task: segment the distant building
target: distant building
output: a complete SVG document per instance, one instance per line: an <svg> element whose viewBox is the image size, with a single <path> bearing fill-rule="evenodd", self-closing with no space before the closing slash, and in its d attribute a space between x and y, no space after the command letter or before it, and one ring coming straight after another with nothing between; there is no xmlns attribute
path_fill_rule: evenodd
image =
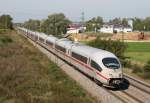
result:
<svg viewBox="0 0 150 103"><path fill-rule="evenodd" d="M128 26L126 26L115 24L116 25L112 24L104 24L100 29L99 31L103 33L115 33L124 32L125 33L132 32L132 27Z"/></svg>
<svg viewBox="0 0 150 103"><path fill-rule="evenodd" d="M104 24L100 29L99 31L103 33L113 33L114 31L114 26L112 25Z"/></svg>
<svg viewBox="0 0 150 103"><path fill-rule="evenodd" d="M124 33L132 32L133 31L132 27L125 27L123 30Z"/></svg>
<svg viewBox="0 0 150 103"><path fill-rule="evenodd" d="M85 31L86 29L86 27L84 27L80 24L76 24L78 23L74 24L70 24L67 28L67 34L81 33Z"/></svg>
<svg viewBox="0 0 150 103"><path fill-rule="evenodd" d="M133 20L132 19L128 19L128 24L133 30Z"/></svg>

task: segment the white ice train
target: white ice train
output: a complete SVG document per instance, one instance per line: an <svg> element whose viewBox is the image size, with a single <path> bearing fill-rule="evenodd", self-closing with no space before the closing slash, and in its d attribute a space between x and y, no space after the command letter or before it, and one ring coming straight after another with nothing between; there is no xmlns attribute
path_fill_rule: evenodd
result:
<svg viewBox="0 0 150 103"><path fill-rule="evenodd" d="M34 41L41 44L42 45L60 57L76 67L81 71L91 77L94 78L95 81L100 83L106 86L110 86L119 85L122 81L122 76L123 76L121 64L119 61L119 60L113 53L103 50L91 47L80 43L76 43L65 38L61 39L59 39L51 35L49 36L43 33L35 32L28 30L24 28L18 28L18 30L22 31L24 34L25 35Z"/></svg>

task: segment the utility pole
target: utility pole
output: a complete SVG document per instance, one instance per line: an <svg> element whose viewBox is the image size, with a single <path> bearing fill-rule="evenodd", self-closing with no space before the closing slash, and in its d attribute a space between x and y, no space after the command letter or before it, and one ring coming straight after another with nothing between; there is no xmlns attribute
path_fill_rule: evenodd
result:
<svg viewBox="0 0 150 103"><path fill-rule="evenodd" d="M42 21L40 21L40 32L42 32L41 25L42 27Z"/></svg>
<svg viewBox="0 0 150 103"><path fill-rule="evenodd" d="M122 31L122 42L124 42L124 31ZM124 26L122 29L124 30Z"/></svg>
<svg viewBox="0 0 150 103"><path fill-rule="evenodd" d="M7 16L5 16L5 29L7 29Z"/></svg>
<svg viewBox="0 0 150 103"><path fill-rule="evenodd" d="M85 16L84 12L82 12L81 15L82 15L81 20L82 22L82 26L84 26Z"/></svg>

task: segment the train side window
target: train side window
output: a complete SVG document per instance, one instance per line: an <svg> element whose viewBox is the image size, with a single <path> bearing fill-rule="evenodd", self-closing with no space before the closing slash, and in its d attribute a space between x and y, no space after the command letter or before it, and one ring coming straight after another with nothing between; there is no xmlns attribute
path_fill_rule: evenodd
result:
<svg viewBox="0 0 150 103"><path fill-rule="evenodd" d="M44 39L40 37L39 36L39 41L44 42Z"/></svg>
<svg viewBox="0 0 150 103"><path fill-rule="evenodd" d="M66 53L66 49L65 48L58 45L55 45L55 48L65 53Z"/></svg>
<svg viewBox="0 0 150 103"><path fill-rule="evenodd" d="M53 46L53 43L49 42L51 41L46 41L46 45L47 44L51 46Z"/></svg>
<svg viewBox="0 0 150 103"><path fill-rule="evenodd" d="M37 40L38 38L39 37L35 35L35 39Z"/></svg>
<svg viewBox="0 0 150 103"><path fill-rule="evenodd" d="M95 62L96 61L91 60L91 67L92 67L101 72L102 70L103 69L99 66L100 65Z"/></svg>
<svg viewBox="0 0 150 103"><path fill-rule="evenodd" d="M87 64L87 60L89 60L87 58L74 52L72 52L72 57L76 58L77 59L82 62Z"/></svg>

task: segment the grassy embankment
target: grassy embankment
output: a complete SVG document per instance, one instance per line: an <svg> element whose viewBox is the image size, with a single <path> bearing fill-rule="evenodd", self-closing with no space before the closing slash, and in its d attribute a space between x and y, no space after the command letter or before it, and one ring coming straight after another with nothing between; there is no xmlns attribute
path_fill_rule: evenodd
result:
<svg viewBox="0 0 150 103"><path fill-rule="evenodd" d="M96 101L88 95L77 83L70 78L60 69L53 63L44 55L40 52L33 46L26 39L21 36L16 34L16 32L13 31L5 33L0 33L0 103L92 103Z"/></svg>

